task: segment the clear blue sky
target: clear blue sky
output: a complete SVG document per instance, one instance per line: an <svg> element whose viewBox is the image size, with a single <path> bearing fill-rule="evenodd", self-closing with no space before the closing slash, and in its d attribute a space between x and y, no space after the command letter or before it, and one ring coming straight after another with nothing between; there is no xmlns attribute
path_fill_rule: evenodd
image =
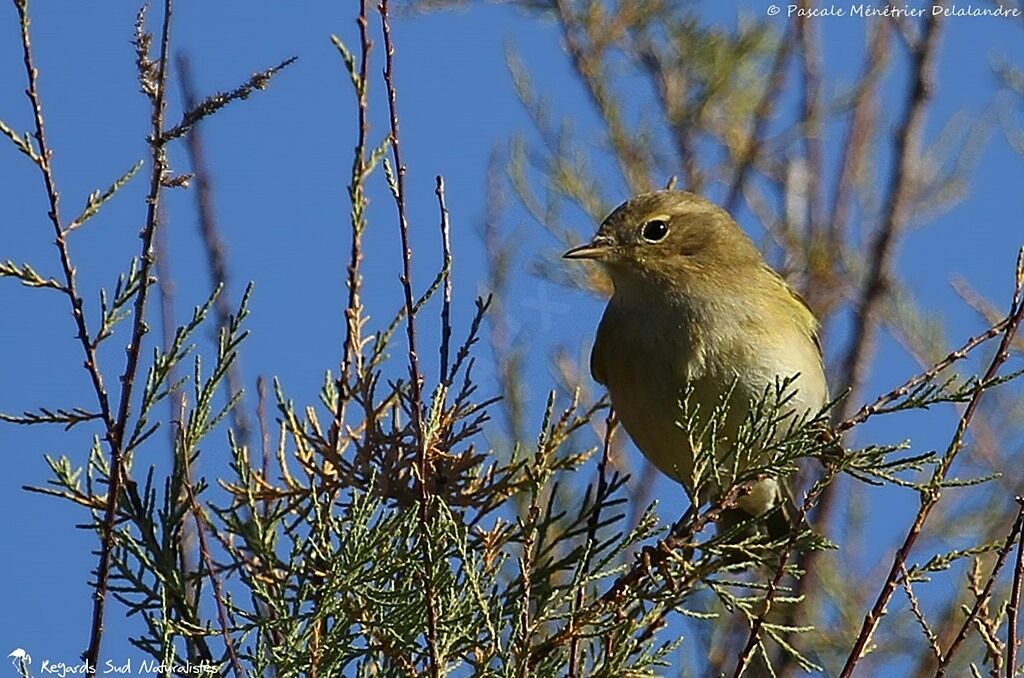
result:
<svg viewBox="0 0 1024 678"><path fill-rule="evenodd" d="M314 402L325 370L339 360L348 209L345 190L354 142L353 99L341 61L328 38L334 32L355 45L352 3L257 3L228 1L178 4L173 43L191 58L200 93L229 88L292 54L300 60L276 79L269 90L228 108L203 127L214 178L216 210L230 256L233 299L250 279L256 288L242 362L251 392L256 374L277 375L298 403ZM419 290L437 266L434 174L446 176L456 259L456 323L464 329L485 276L477 230L484 212L484 177L491 148L531 127L513 92L504 52L511 43L532 69L535 89L550 96L556 113L572 116L582 139L597 128L584 93L575 82L554 25L490 4L396 21L397 69ZM33 4L33 33L55 167L67 216L77 213L89 192L105 186L147 153L148 109L136 81L131 42L135 4L91 1ZM7 555L0 566L6 593L0 613L0 655L22 646L38 659L73 662L87 643L90 605L87 573L95 564L95 536L73 527L85 517L77 507L20 490L49 477L42 454L66 454L82 465L90 439L84 433L0 425L0 446L6 471L0 478L0 541ZM1016 249L1024 238L1021 225L1023 158L1013 155L996 129L965 202L923 230L910 233L899 255L900 268L926 308L950 320L950 336L958 339L979 330L978 322L949 289L956 274L1004 306ZM0 279L0 412L92 404L65 300L54 292L29 290ZM958 111L977 116L997 89L988 62L995 53L1024 64L1024 27L1000 19L956 18L949 21L932 121L945 120ZM538 418L552 376L545 357L559 344L585 357L601 304L523 274L518 276L511 315L524 319L520 339L535 359L529 373L531 417ZM27 160L5 141L0 146L0 259L30 262L46 275L58 273L41 181ZM72 240L83 290L109 287L137 248L146 180L140 177ZM171 190L166 204L180 319L205 297L209 282L195 230L191 194ZM386 200L377 176L366 275L370 313L382 323L399 303L393 206ZM15 10L0 3L0 118L19 131L30 128ZM822 22L827 64L852 79L864 36L860 20L833 18ZM914 363L886 337L869 392L881 391L914 370ZM109 607L105 658L142 657L124 639L131 625L116 602ZM512 206L507 219L525 230L524 262L558 247ZM872 429L880 436L913 438L918 449L943 445L947 432L882 425ZM731 26L740 11L759 16L767 5L756 2L706 3L706 12ZM213 477L227 461L222 435L206 444L203 473ZM914 497L878 493L887 508L908 514ZM383 99L378 97L373 139L384 134ZM672 488L662 487L664 518L674 517ZM123 356L110 350L102 356L112 377ZM497 392L492 373L484 367L483 393ZM178 171L188 169L179 147L171 155ZM883 109L886 137L898 110ZM181 109L174 84L170 119ZM589 234L594 224L579 223L580 233Z"/></svg>

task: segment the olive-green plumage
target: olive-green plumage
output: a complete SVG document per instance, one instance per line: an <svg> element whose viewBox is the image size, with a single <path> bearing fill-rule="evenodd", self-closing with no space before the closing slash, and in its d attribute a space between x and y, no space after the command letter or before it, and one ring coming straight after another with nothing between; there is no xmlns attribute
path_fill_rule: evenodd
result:
<svg viewBox="0 0 1024 678"><path fill-rule="evenodd" d="M793 412L815 414L827 401L827 389L817 337L817 322L807 305L763 260L758 250L727 212L692 192L661 191L637 196L617 208L603 222L591 243L566 252L566 257L597 260L608 270L615 290L601 320L591 357L592 376L606 386L621 423L643 454L663 472L682 483L693 497L693 448L702 441L680 425L679 401L688 384L692 389L689 402L699 421L715 407L728 389L734 388L723 436L733 436L754 401L779 380L797 375ZM759 515L780 503L779 489L774 481L761 481L739 504L749 514Z"/></svg>

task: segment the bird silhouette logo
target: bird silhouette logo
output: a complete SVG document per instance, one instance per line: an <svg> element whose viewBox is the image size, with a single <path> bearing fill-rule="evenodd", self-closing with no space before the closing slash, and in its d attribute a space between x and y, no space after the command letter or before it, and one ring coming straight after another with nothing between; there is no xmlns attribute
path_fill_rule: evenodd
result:
<svg viewBox="0 0 1024 678"><path fill-rule="evenodd" d="M12 665L20 671L32 663L32 658L23 648L15 648L8 656L12 661Z"/></svg>

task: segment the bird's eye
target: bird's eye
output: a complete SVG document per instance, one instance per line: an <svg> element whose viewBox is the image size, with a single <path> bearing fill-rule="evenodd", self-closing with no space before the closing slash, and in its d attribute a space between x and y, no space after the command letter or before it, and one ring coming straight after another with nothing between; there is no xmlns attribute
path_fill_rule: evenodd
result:
<svg viewBox="0 0 1024 678"><path fill-rule="evenodd" d="M644 240L652 243L660 241L666 237L669 231L669 226L666 220L657 219L648 222L643 226L641 235Z"/></svg>

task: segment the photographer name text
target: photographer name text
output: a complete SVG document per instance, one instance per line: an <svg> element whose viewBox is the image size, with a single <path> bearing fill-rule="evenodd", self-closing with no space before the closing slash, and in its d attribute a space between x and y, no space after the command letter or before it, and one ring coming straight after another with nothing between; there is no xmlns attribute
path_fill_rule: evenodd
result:
<svg viewBox="0 0 1024 678"><path fill-rule="evenodd" d="M908 5L889 5L881 6L870 3L853 3L846 5L834 4L810 7L791 4L785 6L786 17L817 18L840 17L867 18L875 17L899 19L903 18L922 17L927 15L949 17L989 17L1006 18L1021 17L1024 13L1021 8L1001 5L954 4L947 6L915 7ZM767 13L772 16L779 14L781 9L778 5L771 5Z"/></svg>

